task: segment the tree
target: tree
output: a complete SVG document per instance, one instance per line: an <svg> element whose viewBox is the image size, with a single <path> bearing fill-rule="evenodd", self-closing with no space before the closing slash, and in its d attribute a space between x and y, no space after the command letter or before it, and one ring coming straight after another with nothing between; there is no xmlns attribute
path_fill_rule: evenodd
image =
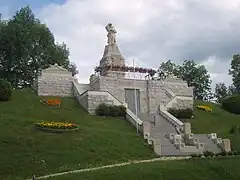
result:
<svg viewBox="0 0 240 180"><path fill-rule="evenodd" d="M170 60L165 63L161 64L158 70L159 77L163 79L167 77L168 75L172 74L183 80L187 82L188 86L194 87L194 98L197 99L204 100L208 100L212 98L211 87L211 83L210 76L205 66L196 64L197 63L192 60L185 60L182 65L177 65Z"/></svg>
<svg viewBox="0 0 240 180"><path fill-rule="evenodd" d="M231 75L232 76L233 84L237 93L240 93L240 54L237 54L233 55L233 57L231 63L231 68L229 70L229 75Z"/></svg>
<svg viewBox="0 0 240 180"><path fill-rule="evenodd" d="M228 89L228 95L232 95L236 93L236 88L233 84L229 86Z"/></svg>
<svg viewBox="0 0 240 180"><path fill-rule="evenodd" d="M49 29L46 25L41 23L39 19L36 18L30 8L28 6L19 10L5 25L0 28L0 61L4 68L4 78L11 82L13 87L17 87L21 86L26 87L32 86L33 83L37 76L39 71L52 65L56 63L61 66L66 67L70 67L69 55L69 51L64 43L60 44L55 44L55 40L53 35Z"/></svg>
<svg viewBox="0 0 240 180"><path fill-rule="evenodd" d="M211 84L210 75L204 65L198 65L192 60L185 60L181 66L179 66L178 73L178 75L177 76L186 81L188 85L189 86L194 87L194 97L195 99L204 100L208 100L210 96L209 96L211 93Z"/></svg>
<svg viewBox="0 0 240 180"><path fill-rule="evenodd" d="M160 79L164 79L170 75L173 74L173 75L177 75L178 73L177 68L178 70L178 66L170 60L169 60L166 62L161 63L161 64L158 70L158 75Z"/></svg>
<svg viewBox="0 0 240 180"><path fill-rule="evenodd" d="M215 97L216 97L218 102L220 103L224 98L228 96L228 90L225 84L226 83L218 83L217 85L216 83L215 92Z"/></svg>

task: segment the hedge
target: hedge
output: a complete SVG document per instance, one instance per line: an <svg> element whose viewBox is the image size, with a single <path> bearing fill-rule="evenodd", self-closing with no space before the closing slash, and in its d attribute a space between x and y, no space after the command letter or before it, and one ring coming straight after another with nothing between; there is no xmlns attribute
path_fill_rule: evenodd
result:
<svg viewBox="0 0 240 180"><path fill-rule="evenodd" d="M240 114L240 94L235 94L237 95L233 95L228 97L224 99L223 100L221 105L223 109L231 113L238 114Z"/></svg>
<svg viewBox="0 0 240 180"><path fill-rule="evenodd" d="M193 115L193 110L190 108L182 109L170 108L169 107L168 112L177 118L181 119L182 118L190 119Z"/></svg>
<svg viewBox="0 0 240 180"><path fill-rule="evenodd" d="M6 81L7 80L0 79L0 101L9 101L11 99L12 91L11 85L10 82Z"/></svg>
<svg viewBox="0 0 240 180"><path fill-rule="evenodd" d="M126 107L125 107L122 105L118 106L114 105L108 105L103 103L99 105L96 110L96 115L103 116L119 117L124 117L125 119L126 115Z"/></svg>

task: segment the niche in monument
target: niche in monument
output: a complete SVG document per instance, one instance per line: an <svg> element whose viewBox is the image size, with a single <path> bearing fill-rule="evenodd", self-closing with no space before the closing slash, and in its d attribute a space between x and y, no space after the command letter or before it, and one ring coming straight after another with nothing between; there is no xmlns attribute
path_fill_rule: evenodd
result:
<svg viewBox="0 0 240 180"><path fill-rule="evenodd" d="M135 114L139 115L140 111L140 93L139 89L130 89L126 88L124 89L125 91L125 102L127 103L127 107Z"/></svg>

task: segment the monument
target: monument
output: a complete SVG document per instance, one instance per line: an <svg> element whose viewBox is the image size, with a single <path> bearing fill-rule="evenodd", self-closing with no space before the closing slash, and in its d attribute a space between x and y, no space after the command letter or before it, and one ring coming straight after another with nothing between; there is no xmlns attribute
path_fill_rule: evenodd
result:
<svg viewBox="0 0 240 180"><path fill-rule="evenodd" d="M110 22L105 28L107 32L107 43L105 46L103 56L100 61L99 66L95 68L96 73L89 78L90 82L89 84L80 83L70 75L72 73L57 65L54 65L44 70L37 80L36 90L38 95L47 96L73 96L90 114L94 115L97 107L102 103L114 105L122 105L126 106L127 112L126 118L138 131L142 132L144 137L149 144L153 145L155 154L164 156L189 155L195 153L202 153L207 150L213 152L230 151L230 142L216 137L218 136L209 136L205 134L193 134L191 131L191 126L180 121L168 112L168 108L184 109L189 108L193 108L193 88L188 86L186 82L178 78L171 75L165 79L156 80L152 78L144 79L132 79L125 76L127 72L147 73L149 76L153 76L156 71L152 69L140 67L129 67L125 65L125 60L119 49L116 36L117 32L113 25ZM206 148L203 143L207 144Z"/></svg>
<svg viewBox="0 0 240 180"><path fill-rule="evenodd" d="M113 25L110 22L105 28L107 32L107 44L105 47L103 56L101 60L100 61L100 69L101 67L100 75L103 76L115 76L117 75L123 78L125 75L125 73L124 72L120 72L116 73L115 68L116 67L121 67L125 65L125 60L120 51L118 46L116 42L116 34L117 32Z"/></svg>

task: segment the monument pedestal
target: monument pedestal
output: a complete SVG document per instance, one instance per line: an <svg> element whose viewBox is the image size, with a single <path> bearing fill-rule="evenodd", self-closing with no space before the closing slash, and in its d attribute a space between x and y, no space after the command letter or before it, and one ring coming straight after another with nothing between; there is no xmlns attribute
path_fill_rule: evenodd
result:
<svg viewBox="0 0 240 180"><path fill-rule="evenodd" d="M121 79L125 78L125 74L127 73L120 71L116 71L106 70L108 71L103 71L99 74L102 76L104 76L116 78L121 78Z"/></svg>

